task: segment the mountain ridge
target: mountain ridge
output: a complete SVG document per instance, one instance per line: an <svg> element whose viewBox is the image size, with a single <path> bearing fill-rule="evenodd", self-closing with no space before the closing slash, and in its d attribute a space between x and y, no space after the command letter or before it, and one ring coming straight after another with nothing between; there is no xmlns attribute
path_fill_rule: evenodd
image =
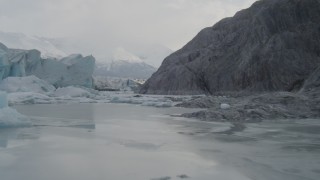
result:
<svg viewBox="0 0 320 180"><path fill-rule="evenodd" d="M140 92L152 94L213 94L217 92L228 91L256 91L260 92L267 91L296 91L303 86L304 82L308 77L320 64L320 28L319 24L320 20L320 0L262 0L256 2L249 8L238 12L232 17L223 19L213 26L204 29L194 38L181 49L175 52L166 58L157 72L145 83Z"/></svg>

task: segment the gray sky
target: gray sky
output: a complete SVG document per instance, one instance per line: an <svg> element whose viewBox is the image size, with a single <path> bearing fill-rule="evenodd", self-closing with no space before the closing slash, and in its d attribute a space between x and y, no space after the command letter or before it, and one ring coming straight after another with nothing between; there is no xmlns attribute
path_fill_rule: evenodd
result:
<svg viewBox="0 0 320 180"><path fill-rule="evenodd" d="M174 50L179 49L198 33L202 29L212 25L224 17L233 16L236 11L249 7L256 0L0 0L0 30L10 32L21 32L30 35L34 35L48 37L72 37L84 40L90 44L97 44L97 45L133 42L137 42L160 43Z"/></svg>

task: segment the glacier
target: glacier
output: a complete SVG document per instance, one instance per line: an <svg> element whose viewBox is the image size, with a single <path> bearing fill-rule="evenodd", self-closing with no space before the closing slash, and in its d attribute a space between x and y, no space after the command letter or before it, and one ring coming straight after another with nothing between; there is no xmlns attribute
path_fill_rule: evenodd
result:
<svg viewBox="0 0 320 180"><path fill-rule="evenodd" d="M0 90L8 92L7 98L9 106L24 104L53 104L64 103L68 104L73 103L120 103L137 104L143 106L166 107L171 107L177 104L168 97L158 96L140 96L133 93L141 85L142 79L137 79L133 80L129 78L96 77L94 82L93 75L95 64L95 59L92 55L84 57L79 54L73 54L63 58L42 58L39 50L31 50L11 49L0 43ZM132 63L143 63L140 58L122 49L118 49L114 55L114 59L120 62L124 61ZM117 92L106 92L94 90L93 88L99 89L103 89L111 87L121 91Z"/></svg>
<svg viewBox="0 0 320 180"><path fill-rule="evenodd" d="M79 54L73 55L60 59L53 58L49 58L45 59L41 58L41 53L37 50L28 50L8 49L5 45L0 43L0 78L3 79L7 77L21 77L33 75L48 82L56 87L63 87L75 85L76 86L82 86L90 88L94 87L93 86L93 82L92 75L94 70L95 64L95 58L92 56L88 56L84 57Z"/></svg>

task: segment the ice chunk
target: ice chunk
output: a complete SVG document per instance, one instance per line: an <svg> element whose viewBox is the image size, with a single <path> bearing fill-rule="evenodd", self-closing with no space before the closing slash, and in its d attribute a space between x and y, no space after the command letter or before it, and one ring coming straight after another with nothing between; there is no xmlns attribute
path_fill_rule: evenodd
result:
<svg viewBox="0 0 320 180"><path fill-rule="evenodd" d="M10 105L19 104L50 104L55 103L57 102L55 98L42 94L33 92L17 92L13 93L9 93L8 96L8 100Z"/></svg>
<svg viewBox="0 0 320 180"><path fill-rule="evenodd" d="M148 102L144 102L143 101L142 106L147 106L162 107L172 107L173 105L174 104L170 101L165 101L163 102L159 101L161 102L153 101L146 101Z"/></svg>
<svg viewBox="0 0 320 180"><path fill-rule="evenodd" d="M16 111L16 110L9 107L8 108L7 95L5 92L0 91L0 128L9 127L27 126L31 124L28 118L27 117L22 115Z"/></svg>
<svg viewBox="0 0 320 180"><path fill-rule="evenodd" d="M25 77L9 77L3 80L0 84L0 89L9 93L16 92L32 92L46 94L44 93L50 92L55 90L55 87L45 81L40 79L35 76L29 76Z"/></svg>
<svg viewBox="0 0 320 180"><path fill-rule="evenodd" d="M30 126L31 124L31 123L28 117L24 116L19 113L14 109L9 107L5 107L0 109L0 128L15 127L19 127Z"/></svg>
<svg viewBox="0 0 320 180"><path fill-rule="evenodd" d="M228 104L224 103L223 102L220 106L221 109L228 109L232 107Z"/></svg>

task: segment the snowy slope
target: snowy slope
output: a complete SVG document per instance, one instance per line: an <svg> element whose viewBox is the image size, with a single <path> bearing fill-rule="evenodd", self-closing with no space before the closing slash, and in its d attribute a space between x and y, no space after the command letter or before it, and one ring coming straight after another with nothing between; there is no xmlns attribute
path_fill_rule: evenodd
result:
<svg viewBox="0 0 320 180"><path fill-rule="evenodd" d="M143 61L137 56L129 52L123 48L117 48L114 52L110 62L106 61L98 61L96 65L96 69L95 70L94 75L99 76L107 76L114 77L127 78L142 79L146 79L150 77L156 70L156 68L148 64Z"/></svg>
<svg viewBox="0 0 320 180"><path fill-rule="evenodd" d="M174 52L170 49L160 44L152 44L150 45L144 45L138 46L128 47L128 51L129 50L139 57L142 60L146 63L158 68L166 57L173 53Z"/></svg>
<svg viewBox="0 0 320 180"><path fill-rule="evenodd" d="M4 32L0 31L0 42L1 42L7 46L7 47L17 49L25 49L27 50L36 49L40 51L43 58L47 58L50 57L59 58L64 57L67 55L63 50L59 49L49 41L43 38L41 38L33 36L28 36L24 34L20 33L14 33Z"/></svg>
<svg viewBox="0 0 320 180"><path fill-rule="evenodd" d="M113 57L113 61L126 61L132 63L142 63L143 61L137 56L129 52L123 48L119 47L114 51Z"/></svg>

